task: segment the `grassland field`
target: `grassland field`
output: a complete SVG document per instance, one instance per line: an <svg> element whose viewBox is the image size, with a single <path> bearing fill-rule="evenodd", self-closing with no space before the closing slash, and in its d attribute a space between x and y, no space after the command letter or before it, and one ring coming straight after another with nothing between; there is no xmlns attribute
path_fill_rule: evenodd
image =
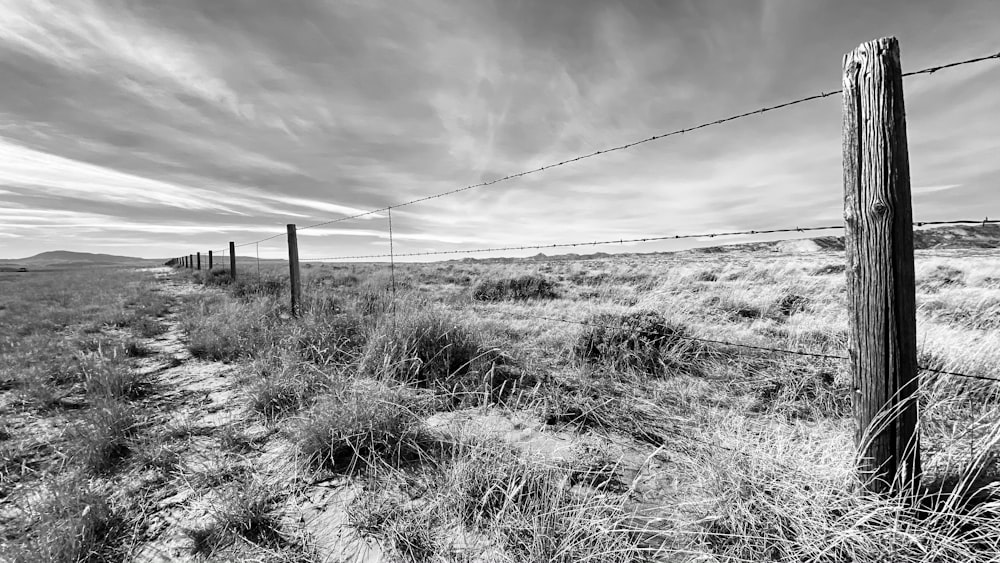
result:
<svg viewBox="0 0 1000 563"><path fill-rule="evenodd" d="M122 268L0 276L0 559L14 561L733 561L997 561L1000 547L1000 383L927 372L920 377L920 421L925 489L915 498L880 498L865 493L855 475L849 374L840 360L776 353L719 342L844 356L848 342L842 252L720 251L578 260L395 264L303 264L303 308L300 317L290 314L286 264L237 272ZM993 251L917 251L918 362L930 368L993 377L1000 375L1000 255Z"/></svg>

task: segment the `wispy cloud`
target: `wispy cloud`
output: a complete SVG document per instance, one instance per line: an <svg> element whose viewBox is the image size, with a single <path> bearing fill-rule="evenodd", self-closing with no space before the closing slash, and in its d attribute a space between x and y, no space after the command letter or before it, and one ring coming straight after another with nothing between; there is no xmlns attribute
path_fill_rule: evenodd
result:
<svg viewBox="0 0 1000 563"><path fill-rule="evenodd" d="M922 186L912 187L911 190L913 192L921 192L919 193L936 192L950 190L961 187L961 184L945 184L943 185Z"/></svg>
<svg viewBox="0 0 1000 563"><path fill-rule="evenodd" d="M286 223L315 224L490 180L638 139L840 86L840 55L867 39L891 33L900 37L904 67L913 69L994 51L999 4L986 0L952 3L794 1L611 3L594 0L507 3L389 2L218 2L134 0L0 0L0 62L5 94L0 99L0 237L19 244L0 244L0 256L91 245L166 256L279 234ZM409 252L796 226L837 221L841 214L840 103L833 97L643 145L493 185L392 210L395 247ZM905 85L915 218L976 214L994 202L1000 104L995 62L907 79ZM387 243L387 213L303 231L303 256L369 253ZM281 255L281 240L275 238L261 255Z"/></svg>

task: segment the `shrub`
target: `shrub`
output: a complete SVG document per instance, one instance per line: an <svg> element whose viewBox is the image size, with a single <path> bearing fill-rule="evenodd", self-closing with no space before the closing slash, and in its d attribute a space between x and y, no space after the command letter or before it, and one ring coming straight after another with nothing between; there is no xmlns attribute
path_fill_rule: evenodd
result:
<svg viewBox="0 0 1000 563"><path fill-rule="evenodd" d="M479 301L493 301L539 299L548 299L557 297L554 282L542 276L536 275L524 275L518 277L480 280L473 289L472 298Z"/></svg>
<svg viewBox="0 0 1000 563"><path fill-rule="evenodd" d="M420 460L430 442L422 430L419 413L423 402L413 391L403 387L390 387L366 380L326 396L314 406L297 432L297 444L308 465L314 468L350 473L373 468L381 464L396 466Z"/></svg>
<svg viewBox="0 0 1000 563"><path fill-rule="evenodd" d="M514 369L513 359L487 344L482 334L475 332L467 325L458 321L451 313L437 309L425 309L420 311L404 310L397 319L384 319L369 339L362 354L360 366L363 373L414 383L421 387L435 387L460 392L479 388L498 375L497 371ZM509 371L499 375L504 380L511 379Z"/></svg>
<svg viewBox="0 0 1000 563"><path fill-rule="evenodd" d="M575 343L574 354L586 363L598 365L616 371L628 371L663 377L672 372L697 373L697 362L707 354L708 350L702 343L686 338L688 334L686 327L669 322L656 311L639 311L619 316L608 314L595 315L586 321L586 326Z"/></svg>

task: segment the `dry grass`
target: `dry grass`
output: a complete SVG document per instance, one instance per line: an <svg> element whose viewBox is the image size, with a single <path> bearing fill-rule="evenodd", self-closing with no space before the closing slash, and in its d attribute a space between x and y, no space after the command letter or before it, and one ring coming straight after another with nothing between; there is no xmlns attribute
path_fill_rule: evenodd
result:
<svg viewBox="0 0 1000 563"><path fill-rule="evenodd" d="M113 483L125 466L129 466L144 415L143 399L153 390L149 376L137 375L135 361L149 352L139 338L159 332L171 299L157 290L149 273L118 268L59 272L41 272L0 280L0 383L0 416L4 421L0 450L3 470L0 479L0 504L4 515L19 514L14 520L6 520L0 544L0 559L19 561L112 561L124 558L138 518L133 504L114 501Z"/></svg>
<svg viewBox="0 0 1000 563"><path fill-rule="evenodd" d="M925 487L912 498L888 499L866 495L855 476L849 376L839 361L705 343L700 338L841 356L847 345L842 255L830 252L791 256L758 252L691 253L678 257L622 257L582 261L397 264L395 292L382 265L317 265L304 269L306 305L302 318L290 318L280 268L228 285L217 275L203 281L223 287L190 298L183 316L192 354L233 363L240 372L246 417L220 429L211 442L242 461L231 470L190 477L199 491L232 499L189 535L197 552L220 558L244 557L249 545L292 561L305 552L283 517L290 491L258 486L267 470L252 463L269 438L292 441L288 456L308 481L335 479L362 492L348 505L348 526L382 546L389 560L576 561L994 561L1000 545L1000 394L999 385L947 376L923 376L920 397ZM1000 340L994 319L1000 292L1000 262L990 257L923 257L917 252L919 362L930 367L988 376L1000 371ZM31 369L31 381L47 381L34 392L18 381L15 386L37 410L57 391L82 382L75 349L33 340L37 324L18 339L63 360ZM126 433L120 441L131 450L101 471L126 463L177 472L171 451L134 447ZM559 298L525 299L503 289L521 279L544 280ZM87 396L125 404L138 394L111 390ZM268 434L251 439L244 429L263 422ZM500 299L477 299L477 290L490 286ZM8 451L10 460L23 460L28 450ZM539 316L568 319L568 323L537 320ZM465 421L459 430L440 421Z"/></svg>

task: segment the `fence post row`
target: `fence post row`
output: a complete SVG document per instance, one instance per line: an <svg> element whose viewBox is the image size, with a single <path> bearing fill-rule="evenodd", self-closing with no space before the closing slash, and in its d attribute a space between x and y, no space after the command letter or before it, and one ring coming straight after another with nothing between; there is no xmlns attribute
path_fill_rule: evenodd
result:
<svg viewBox="0 0 1000 563"><path fill-rule="evenodd" d="M208 254L208 269L210 272L213 268L213 251L209 249Z"/></svg>
<svg viewBox="0 0 1000 563"><path fill-rule="evenodd" d="M287 224L287 232L289 259L290 282L291 298L291 315L298 316L300 312L301 302L301 292L299 262L296 226L293 224Z"/></svg>
<svg viewBox="0 0 1000 563"><path fill-rule="evenodd" d="M843 57L843 155L846 273L849 327L849 363L853 379L853 405L859 473L870 492L886 493L917 489L920 473L919 440L917 429L917 377L914 263L910 182L901 69L898 42L894 37L868 41Z"/></svg>
<svg viewBox="0 0 1000 563"><path fill-rule="evenodd" d="M235 242L231 241L229 242L230 260L230 278L233 282L236 280L236 261L235 246Z"/></svg>

